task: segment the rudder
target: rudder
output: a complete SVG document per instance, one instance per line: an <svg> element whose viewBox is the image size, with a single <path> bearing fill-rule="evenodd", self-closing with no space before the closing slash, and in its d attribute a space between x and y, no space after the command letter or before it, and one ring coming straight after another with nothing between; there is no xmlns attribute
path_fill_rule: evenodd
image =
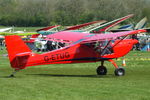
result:
<svg viewBox="0 0 150 100"><path fill-rule="evenodd" d="M31 54L31 50L29 48L19 36L15 35L10 35L12 36L5 36L5 40L7 49L8 55L10 62L12 68L18 69L22 69L26 67L26 63L28 58L29 58L29 54Z"/></svg>

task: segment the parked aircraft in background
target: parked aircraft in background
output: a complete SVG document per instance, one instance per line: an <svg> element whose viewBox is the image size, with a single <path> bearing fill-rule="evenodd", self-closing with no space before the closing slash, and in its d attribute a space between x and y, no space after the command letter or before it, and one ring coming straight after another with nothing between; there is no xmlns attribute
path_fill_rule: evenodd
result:
<svg viewBox="0 0 150 100"><path fill-rule="evenodd" d="M73 26L68 27L63 29L58 30L57 28L61 26L62 25L56 25L56 27L50 30L48 29L54 26L47 27L40 29L37 30L37 33L44 35L47 35L55 33L61 31L82 31L82 32L84 31L80 30L81 28L90 27L90 25L93 26L102 24L106 22L105 20L102 20L98 21L94 21L86 23Z"/></svg>
<svg viewBox="0 0 150 100"><path fill-rule="evenodd" d="M88 33L96 33L100 34L98 33L103 33L107 31L112 27L128 19L129 18L133 17L133 14L132 14L125 16L114 20L109 22L107 22L104 20L100 21L96 21L83 24L79 25L76 25L62 30L58 30L56 32L56 30L54 31L50 30L52 31L44 30L41 29L36 31L39 33L45 35L51 34L62 31L67 31L65 30L69 31L76 32L81 32L85 33L83 32ZM91 26L87 27L90 23ZM85 27L86 24L86 28L82 28Z"/></svg>
<svg viewBox="0 0 150 100"><path fill-rule="evenodd" d="M0 32L3 32L8 31L12 29L12 27L8 28L4 28L0 29Z"/></svg>
<svg viewBox="0 0 150 100"><path fill-rule="evenodd" d="M133 25L133 24L124 25L120 27L119 28L114 30L109 30L113 32L125 31L129 31L133 30L142 29L146 26L147 22L147 17L144 17L144 18L140 20L137 24ZM140 34L139 33L139 35L140 35Z"/></svg>

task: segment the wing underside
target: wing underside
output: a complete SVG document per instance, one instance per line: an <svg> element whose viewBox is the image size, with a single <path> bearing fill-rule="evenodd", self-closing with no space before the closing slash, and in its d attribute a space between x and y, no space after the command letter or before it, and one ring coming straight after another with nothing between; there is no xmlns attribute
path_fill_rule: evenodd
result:
<svg viewBox="0 0 150 100"><path fill-rule="evenodd" d="M146 30L142 29L141 30L137 30L129 31L120 32L105 34L92 34L86 33L74 32L64 31L53 34L47 36L47 40L66 43L71 43L75 44L80 43L82 44L95 42L100 41L109 40L107 41L112 40L113 40L123 36L126 36L136 34L143 32L146 32Z"/></svg>

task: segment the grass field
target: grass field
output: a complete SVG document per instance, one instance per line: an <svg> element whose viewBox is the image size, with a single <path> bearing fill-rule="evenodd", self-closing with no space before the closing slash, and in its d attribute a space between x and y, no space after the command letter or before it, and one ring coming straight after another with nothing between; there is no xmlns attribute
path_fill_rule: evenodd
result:
<svg viewBox="0 0 150 100"><path fill-rule="evenodd" d="M14 27L13 31L23 31L30 32L34 32L38 29L42 28L44 27ZM0 26L0 29L4 28L8 28L9 26L8 27L4 26ZM10 27L12 27L11 25Z"/></svg>
<svg viewBox="0 0 150 100"><path fill-rule="evenodd" d="M122 77L118 77L114 75L114 67L108 62L105 63L108 69L108 75L104 76L97 76L95 71L96 67L100 64L99 62L95 63L70 64L52 65L36 66L25 69L17 73L15 78L7 78L8 74L9 76L13 70L10 67L9 63L8 58L2 55L6 53L5 51L0 51L0 88L0 100L150 100L150 52L145 52L133 51L129 53L126 57L127 61L126 60L127 65L125 69L126 69L126 75ZM121 59L117 60L118 65L121 65Z"/></svg>

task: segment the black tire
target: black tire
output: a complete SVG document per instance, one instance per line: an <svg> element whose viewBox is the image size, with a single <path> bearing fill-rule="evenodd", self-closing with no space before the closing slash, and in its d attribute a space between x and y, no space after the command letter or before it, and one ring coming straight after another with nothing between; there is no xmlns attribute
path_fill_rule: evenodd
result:
<svg viewBox="0 0 150 100"><path fill-rule="evenodd" d="M125 69L121 67L120 67L116 69L115 70L114 72L116 76L124 76L125 74Z"/></svg>
<svg viewBox="0 0 150 100"><path fill-rule="evenodd" d="M106 75L107 73L107 68L104 66L99 66L96 71L97 71L97 74L100 75Z"/></svg>

